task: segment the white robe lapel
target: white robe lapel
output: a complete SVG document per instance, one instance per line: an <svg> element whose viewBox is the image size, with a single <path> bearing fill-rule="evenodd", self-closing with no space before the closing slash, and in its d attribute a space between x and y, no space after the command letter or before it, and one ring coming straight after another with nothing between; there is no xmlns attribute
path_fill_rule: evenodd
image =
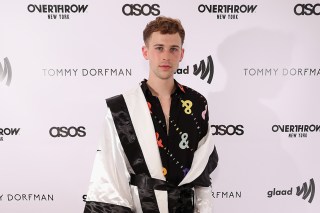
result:
<svg viewBox="0 0 320 213"><path fill-rule="evenodd" d="M211 138L211 132L209 127L208 129L207 134L202 138L198 144L198 149L195 151L193 161L191 167L189 171L182 181L179 184L179 186L186 184L191 182L201 175L207 164L210 156L214 149L214 144L212 140L210 140Z"/></svg>
<svg viewBox="0 0 320 213"><path fill-rule="evenodd" d="M123 94L135 131L146 162L148 168L151 176L153 178L164 180L166 180L162 172L162 164L159 151L156 140L155 131L153 123L148 106L147 107L147 102L140 86L138 88L130 92ZM161 191L155 190L155 193L160 213L168 213L168 195L166 191Z"/></svg>
<svg viewBox="0 0 320 213"><path fill-rule="evenodd" d="M156 141L155 131L149 109L147 105L147 102L141 88L139 87L132 91L126 92L128 93L123 94L135 131L141 148L148 168L150 173L151 177L163 180L166 180L162 172L162 165L159 150Z"/></svg>
<svg viewBox="0 0 320 213"><path fill-rule="evenodd" d="M137 137L140 145L148 168L151 176L153 178L164 180L166 180L162 172L162 165L159 150L156 141L155 131L149 109L147 105L145 97L140 86L138 88L127 93L123 94ZM199 143L198 148L194 154L193 161L190 169L188 173L180 183L179 186L193 181L202 173L206 166L208 161L211 154L214 149L214 143L210 140L211 136L211 132L209 127L207 134L202 139ZM164 213L168 212L167 195L167 191L156 191L156 196L160 212Z"/></svg>

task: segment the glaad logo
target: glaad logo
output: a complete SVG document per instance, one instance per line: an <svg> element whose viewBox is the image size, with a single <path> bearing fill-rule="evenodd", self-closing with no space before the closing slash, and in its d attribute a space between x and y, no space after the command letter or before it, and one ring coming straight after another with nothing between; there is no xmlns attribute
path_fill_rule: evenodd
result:
<svg viewBox="0 0 320 213"><path fill-rule="evenodd" d="M139 5L141 4L125 4L124 6L123 4L122 10L123 14L127 16L138 16L142 15L147 16L151 15L156 16L160 15L160 8L159 4L155 4L151 5L147 4Z"/></svg>
<svg viewBox="0 0 320 213"><path fill-rule="evenodd" d="M49 132L51 136L56 138L57 137L78 137L84 137L86 136L85 127L81 126L79 127L75 127L73 126L68 128L68 127L63 126L61 127L54 127L50 128Z"/></svg>
<svg viewBox="0 0 320 213"><path fill-rule="evenodd" d="M199 77L203 80L209 75L207 82L208 83L210 84L212 81L214 72L214 68L213 61L211 55L207 57L207 64L206 66L204 60L202 60L200 61L200 65L194 64L193 67L194 69L193 74L197 76L201 71L201 76Z"/></svg>
<svg viewBox="0 0 320 213"><path fill-rule="evenodd" d="M299 16L302 15L310 16L311 15L320 15L320 3L316 3L318 4L299 4L295 5L294 9L294 13Z"/></svg>
<svg viewBox="0 0 320 213"><path fill-rule="evenodd" d="M5 140L3 138L4 134L5 136L16 135L19 133L20 129L21 128L0 128L0 141L1 141Z"/></svg>
<svg viewBox="0 0 320 213"><path fill-rule="evenodd" d="M207 66L204 61L205 60L201 60L199 65L195 64L193 66L194 69L193 74L197 76L201 71L201 75L200 78L203 80L209 75L207 83L211 83L213 78L214 72L214 66L213 61L211 56L210 54L207 58ZM188 65L185 69L181 68L177 69L178 70L174 73L177 74L189 74L189 67Z"/></svg>
<svg viewBox="0 0 320 213"><path fill-rule="evenodd" d="M243 125L235 125L237 126L231 125L211 125L212 135L239 135L239 136L244 134Z"/></svg>
<svg viewBox="0 0 320 213"><path fill-rule="evenodd" d="M6 77L7 75L6 85L9 86L10 86L12 77L12 71L10 63L8 58L6 58L8 57L4 58L4 66L2 66L1 62L0 65L0 82L2 82Z"/></svg>
<svg viewBox="0 0 320 213"><path fill-rule="evenodd" d="M173 74L189 74L189 66L186 67L188 68L183 69L181 68L177 69L177 71Z"/></svg>
<svg viewBox="0 0 320 213"><path fill-rule="evenodd" d="M296 187L297 191L296 190L296 195L299 196L303 194L302 198L305 200L309 197L308 203L312 203L315 193L315 183L313 179L313 178L309 180L311 181L308 188L306 181L305 184L304 182L302 187L298 186ZM267 193L267 197L272 198L270 197L284 195L282 196L288 195L292 195L293 189L293 187L292 187L288 190L278 190L274 188L272 191L268 191Z"/></svg>
<svg viewBox="0 0 320 213"><path fill-rule="evenodd" d="M308 188L306 181L304 184L303 182L303 185L300 189L300 186L296 187L297 189L296 195L299 196L303 194L302 198L305 200L309 197L308 203L312 203L315 193L315 184L313 179L314 178L310 179L310 183ZM310 194L310 198L309 196Z"/></svg>

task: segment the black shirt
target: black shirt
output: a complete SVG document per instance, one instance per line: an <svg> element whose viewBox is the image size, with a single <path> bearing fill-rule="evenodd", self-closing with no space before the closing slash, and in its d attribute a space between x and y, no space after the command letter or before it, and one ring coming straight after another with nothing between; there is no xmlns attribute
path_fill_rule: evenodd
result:
<svg viewBox="0 0 320 213"><path fill-rule="evenodd" d="M182 85L175 81L175 90L171 95L171 102L169 120L169 129L167 135L167 128L165 118L159 99L155 96L153 96L147 85L147 80L141 81L141 87L148 103L147 102L153 122L163 168L163 172L168 182L178 185L188 172L192 164L194 153L198 147L198 143L206 134L208 130L208 108L206 99L201 94L190 88Z"/></svg>

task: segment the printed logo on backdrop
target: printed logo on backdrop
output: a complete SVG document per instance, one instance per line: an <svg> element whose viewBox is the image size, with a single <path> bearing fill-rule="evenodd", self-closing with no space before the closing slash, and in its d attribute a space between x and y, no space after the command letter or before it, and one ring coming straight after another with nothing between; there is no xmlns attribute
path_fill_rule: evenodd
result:
<svg viewBox="0 0 320 213"><path fill-rule="evenodd" d="M214 66L213 61L211 56L210 54L207 58L207 63L203 60L200 61L199 64L194 64L193 67L193 74L197 76L200 74L200 79L205 80L205 78L208 76L207 84L211 84L211 81L212 83L214 72ZM185 67L187 68L180 68L174 73L177 74L189 74L189 66Z"/></svg>
<svg viewBox="0 0 320 213"><path fill-rule="evenodd" d="M19 202L28 201L43 202L47 202L54 201L54 195L52 194L17 194L13 194L7 193L9 194L0 194L0 202L6 201L11 202Z"/></svg>
<svg viewBox="0 0 320 213"><path fill-rule="evenodd" d="M210 185L212 197L216 199L224 199L241 198L242 196L242 191L217 191L213 190L212 184ZM211 181L211 178L210 179Z"/></svg>
<svg viewBox="0 0 320 213"><path fill-rule="evenodd" d="M211 125L211 129L212 135L218 135L225 136L223 135L234 136L240 136L244 134L244 126L242 125Z"/></svg>
<svg viewBox="0 0 320 213"><path fill-rule="evenodd" d="M11 65L8 58L6 57L5 56L3 66L1 62L0 63L0 83L5 82L3 83L7 86L10 86L12 78L12 72Z"/></svg>
<svg viewBox="0 0 320 213"><path fill-rule="evenodd" d="M158 4L151 4L153 5L147 4L124 4L122 8L122 13L127 16L156 16L160 15L160 5Z"/></svg>
<svg viewBox="0 0 320 213"><path fill-rule="evenodd" d="M198 12L203 13L207 13L211 14L217 19L222 20L229 19L236 20L240 18L243 14L251 14L255 13L258 5L248 5L244 4L230 5L212 4L214 5L208 4L200 4L198 7Z"/></svg>
<svg viewBox="0 0 320 213"><path fill-rule="evenodd" d="M316 125L312 124L310 125L273 125L272 127L272 131L276 133L279 132L286 134L289 138L307 138L308 134L313 133L319 133L320 131L320 125Z"/></svg>
<svg viewBox="0 0 320 213"><path fill-rule="evenodd" d="M307 16L316 15L320 15L320 3L313 4L309 3L307 4L299 4L295 5L294 9L294 13L298 16L302 16L306 15Z"/></svg>
<svg viewBox="0 0 320 213"><path fill-rule="evenodd" d="M27 10L29 13L36 14L40 14L44 16L48 19L56 20L57 19L70 19L76 14L82 14L86 12L88 7L88 5L81 5L73 4L69 5L65 4L30 4L27 6Z"/></svg>
<svg viewBox="0 0 320 213"><path fill-rule="evenodd" d="M86 135L85 127L82 126L78 127L73 127L75 126L67 127L63 126L61 127L54 127L50 128L49 132L50 136L55 138L66 137L85 137Z"/></svg>
<svg viewBox="0 0 320 213"><path fill-rule="evenodd" d="M0 142L4 141L5 139L5 138L18 135L20 130L20 128L0 128Z"/></svg>
<svg viewBox="0 0 320 213"><path fill-rule="evenodd" d="M244 76L249 77L261 77L259 78L266 77L273 77L277 76L286 77L301 77L312 76L310 77L316 76L320 76L320 68L265 68L259 67L261 68L244 68L243 70Z"/></svg>
<svg viewBox="0 0 320 213"><path fill-rule="evenodd" d="M212 191L212 197L216 199L226 199L237 198L241 198L242 196L242 192L240 191Z"/></svg>
<svg viewBox="0 0 320 213"><path fill-rule="evenodd" d="M43 75L46 77L123 77L132 76L132 69L130 68L78 68L44 68L43 70L42 68Z"/></svg>
<svg viewBox="0 0 320 213"><path fill-rule="evenodd" d="M302 198L303 200L307 200L311 204L313 200L315 195L315 183L313 178L311 179L310 180L308 185L306 182L301 185L303 186L297 186L295 191L295 195ZM269 198L273 198L276 196L278 197L283 196L294 196L294 187L292 187L288 189L280 189L272 188L274 189L267 192L267 197Z"/></svg>

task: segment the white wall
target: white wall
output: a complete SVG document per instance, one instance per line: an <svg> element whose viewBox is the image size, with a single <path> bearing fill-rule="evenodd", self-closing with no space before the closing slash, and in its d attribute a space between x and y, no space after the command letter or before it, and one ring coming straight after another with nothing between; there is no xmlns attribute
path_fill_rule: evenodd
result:
<svg viewBox="0 0 320 213"><path fill-rule="evenodd" d="M106 107L104 99L136 86L148 73L148 64L141 55L142 31L148 21L155 19L155 15L126 16L121 12L124 4L157 4L153 13L178 18L182 21L186 31L185 57L180 65L181 69L189 68L189 74L177 74L176 79L202 93L208 98L211 125L227 125L230 135L213 135L220 158L219 166L212 176L215 209L215 213L247 212L271 213L286 212L295 213L308 212L313 213L320 209L320 201L316 190L313 201L308 203L312 193L304 200L297 193L297 186L311 185L310 179L314 180L316 189L320 177L320 172L316 163L320 161L319 153L320 130L308 133L298 129L291 132L271 131L278 129L276 125L306 125L302 128L313 128L319 125L319 89L320 67L319 52L320 44L319 15L296 15L293 8L302 1L290 0L249 0L233 1L227 0L179 1L105 1L99 0L61 1L34 1L2 0L0 4L0 61L3 72L7 68L7 75L0 76L0 212L64 212L71 213L82 212L84 207L82 196L86 194L95 153L102 128L102 123ZM87 5L85 13L50 13L28 12L34 10L33 5L60 5ZM193 64L199 65L202 59L206 64L208 55L212 57L214 66L213 81L209 84L193 74ZM49 130L53 127L85 127L86 137L50 137ZM199 12L213 5L239 5L243 11L246 4L256 9L252 13L218 13ZM95 76L86 75L89 69L108 71L105 75ZM238 19L218 19L216 15L225 15L236 14ZM268 192L273 190L292 195L281 195L268 197ZM56 75L58 70L68 71L64 76ZM12 128L20 129L16 135L10 133ZM121 75L120 71L128 70L131 75ZM56 20L48 19L48 15L58 15ZM11 83L6 85L10 71L12 75ZM297 133L297 138L290 138L288 133ZM69 15L69 19L58 19L63 14ZM316 5L317 1L309 0L310 6ZM320 4L315 9L315 13L320 13ZM4 61L7 56L11 69ZM117 69L118 77L110 71ZM297 12L301 13L301 8L297 6ZM233 134L234 127L239 135ZM310 74L310 68L316 71ZM53 202L48 196L53 196Z"/></svg>

